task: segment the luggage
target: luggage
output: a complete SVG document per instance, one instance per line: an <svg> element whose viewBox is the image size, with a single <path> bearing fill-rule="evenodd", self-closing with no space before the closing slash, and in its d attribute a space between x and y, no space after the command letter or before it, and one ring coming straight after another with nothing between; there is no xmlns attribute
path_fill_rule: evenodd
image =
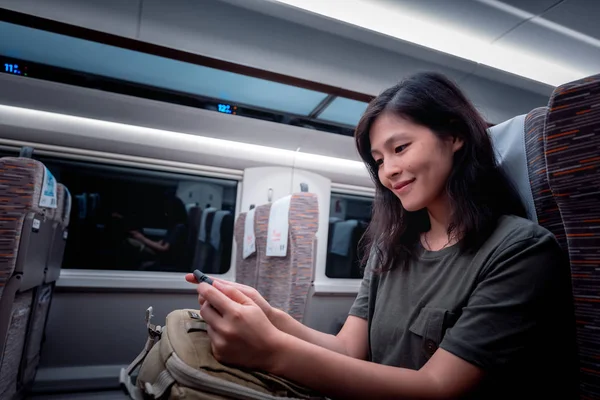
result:
<svg viewBox="0 0 600 400"><path fill-rule="evenodd" d="M206 331L206 323L202 320L198 310L182 309L173 311L167 316L165 327L151 324L152 306L146 312L146 321L149 335L144 349L128 367L121 370L120 383L133 400L150 399L222 400L227 399L269 400L278 399L326 399L318 394L284 379L263 372L243 370L223 365L213 358L209 336ZM135 378L133 373L139 365L139 372Z"/></svg>

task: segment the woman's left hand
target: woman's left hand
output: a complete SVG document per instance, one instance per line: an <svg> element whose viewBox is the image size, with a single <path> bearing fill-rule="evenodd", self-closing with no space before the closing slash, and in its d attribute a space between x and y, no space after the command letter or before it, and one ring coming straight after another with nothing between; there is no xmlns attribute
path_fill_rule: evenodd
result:
<svg viewBox="0 0 600 400"><path fill-rule="evenodd" d="M204 283L200 284L198 291L205 301L200 311L202 317L208 325L208 334L211 340L213 353L216 359L225 364L230 364L242 367L270 371L276 366L278 350L285 340L285 334L274 327L259 306L235 287L221 284L215 280L214 286Z"/></svg>

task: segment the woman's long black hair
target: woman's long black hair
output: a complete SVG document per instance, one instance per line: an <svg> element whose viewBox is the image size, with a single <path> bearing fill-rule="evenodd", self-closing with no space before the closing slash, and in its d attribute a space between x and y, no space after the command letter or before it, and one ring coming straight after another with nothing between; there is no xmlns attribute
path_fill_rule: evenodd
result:
<svg viewBox="0 0 600 400"><path fill-rule="evenodd" d="M355 139L358 152L365 163L376 186L372 220L362 241L366 263L370 253L374 251L378 259L376 271L388 270L398 265L405 266L414 254L421 233L429 230L429 219L426 209L410 213L405 210L397 197L380 182L378 175L378 166L371 155L370 130L375 120L384 113L390 113L428 128L440 138L455 137L464 140L464 146L454 154L453 167L445 188L451 203L452 215L448 233L452 237L460 238L461 249L467 251L476 249L487 239L502 215L514 215L526 217L525 209L512 184L497 165L492 143L487 131L487 124L472 104L455 84L443 75L429 72L417 74L384 91L370 103L356 128Z"/></svg>

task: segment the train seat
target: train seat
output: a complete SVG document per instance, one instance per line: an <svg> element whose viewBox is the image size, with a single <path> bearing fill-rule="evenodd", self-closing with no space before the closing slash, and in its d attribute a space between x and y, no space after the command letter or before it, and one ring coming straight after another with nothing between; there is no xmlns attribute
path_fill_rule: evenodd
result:
<svg viewBox="0 0 600 400"><path fill-rule="evenodd" d="M544 139L549 187L557 204L566 235L574 294L578 350L580 366L580 386L582 399L600 398L600 334L600 233L600 74L559 86L554 91L549 102L549 111L545 121Z"/></svg>
<svg viewBox="0 0 600 400"><path fill-rule="evenodd" d="M199 234L194 254L192 270L198 269L204 272L208 269L211 264L214 254L214 252L210 243L210 238L212 230L212 225L217 209L213 207L208 207L203 210L201 220Z"/></svg>
<svg viewBox="0 0 600 400"><path fill-rule="evenodd" d="M58 183L57 190L57 197L58 201L53 220L53 236L46 269L44 284L36 289L32 306L29 333L26 341L24 355L20 368L20 375L25 388L30 388L33 384L40 360L41 353L47 319L49 314L51 301L54 290L55 284L59 277L67 241L72 201L69 191L63 184Z"/></svg>
<svg viewBox="0 0 600 400"><path fill-rule="evenodd" d="M305 311L311 286L313 282L316 252L316 235L318 228L319 209L317 196L313 193L304 192L291 195L288 217L288 245L286 257L266 256L267 234L273 228L269 226L270 214L274 211L273 206L269 204L257 207L256 218L257 249L259 261L259 269L256 289L269 301L272 306L283 310L299 321L303 321Z"/></svg>
<svg viewBox="0 0 600 400"><path fill-rule="evenodd" d="M36 289L43 284L50 246L52 241L52 221L57 203L56 180L41 162L25 157L0 159L0 175L2 179L0 186L0 229L2 233L0 246L0 398L10 398L20 391L19 372L26 341L32 304Z"/></svg>
<svg viewBox="0 0 600 400"><path fill-rule="evenodd" d="M581 399L599 398L600 394L600 368L597 361L600 356L600 341L597 333L600 328L600 307L598 302L600 263L600 131L600 75L591 77L559 86L554 90L547 107L541 107L491 128L490 133L497 151L499 163L513 180L522 198L526 204L529 217L553 233L569 260L571 282L574 300L574 325L579 362L579 386Z"/></svg>
<svg viewBox="0 0 600 400"><path fill-rule="evenodd" d="M229 268L230 264L232 243L233 239L234 221L233 216L230 211L223 210L215 212L211 233L210 242L212 247L213 255L210 265L207 270L207 273L218 274L224 274Z"/></svg>
<svg viewBox="0 0 600 400"><path fill-rule="evenodd" d="M256 288L258 275L258 259L257 255L258 247L255 225L256 210L252 212L241 212L235 223L234 231L236 246L236 282ZM243 255L243 245L245 238L245 230L246 220L249 216L254 219L251 227L249 227L255 235L255 251L244 258Z"/></svg>

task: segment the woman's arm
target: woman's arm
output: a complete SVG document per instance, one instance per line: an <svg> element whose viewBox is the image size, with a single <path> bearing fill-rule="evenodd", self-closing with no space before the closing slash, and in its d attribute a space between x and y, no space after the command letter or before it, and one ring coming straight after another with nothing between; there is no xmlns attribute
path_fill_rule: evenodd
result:
<svg viewBox="0 0 600 400"><path fill-rule="evenodd" d="M438 349L425 366L419 370L414 370L382 365L347 357L340 354L324 350L313 345L290 336L286 336L280 339L274 352L275 356L267 368L269 372L307 386L330 397L336 398L353 399L449 399L460 397L475 387L483 376L483 372L477 367L442 349Z"/></svg>
<svg viewBox="0 0 600 400"><path fill-rule="evenodd" d="M349 357L323 348L280 331L272 325L260 308L241 292L230 286L214 287L203 283L198 286L206 301L201 309L201 314L208 324L213 353L219 361L267 371L299 383L334 398L379 399L449 399L459 397L476 386L483 374L480 369L442 349L438 349L426 365L418 371L381 365Z"/></svg>
<svg viewBox="0 0 600 400"><path fill-rule="evenodd" d="M353 316L348 317L341 331L336 335L327 334L310 328L299 322L289 315L280 310L275 310L275 316L271 321L278 329L290 335L302 340L347 356L363 360L367 358L368 346L368 325L366 320Z"/></svg>
<svg viewBox="0 0 600 400"><path fill-rule="evenodd" d="M223 286L232 286L241 292L253 301L265 314L273 325L280 330L288 334L321 347L355 358L366 359L368 350L367 323L365 319L360 318L353 316L349 316L341 331L336 335L327 334L310 328L304 325L296 320L288 314L278 309L272 308L256 289L239 283L226 281L217 278L213 278L214 281ZM188 282L198 284L196 279L193 274L187 274L185 278ZM205 300L200 292L200 287L198 287L200 305L204 304Z"/></svg>

